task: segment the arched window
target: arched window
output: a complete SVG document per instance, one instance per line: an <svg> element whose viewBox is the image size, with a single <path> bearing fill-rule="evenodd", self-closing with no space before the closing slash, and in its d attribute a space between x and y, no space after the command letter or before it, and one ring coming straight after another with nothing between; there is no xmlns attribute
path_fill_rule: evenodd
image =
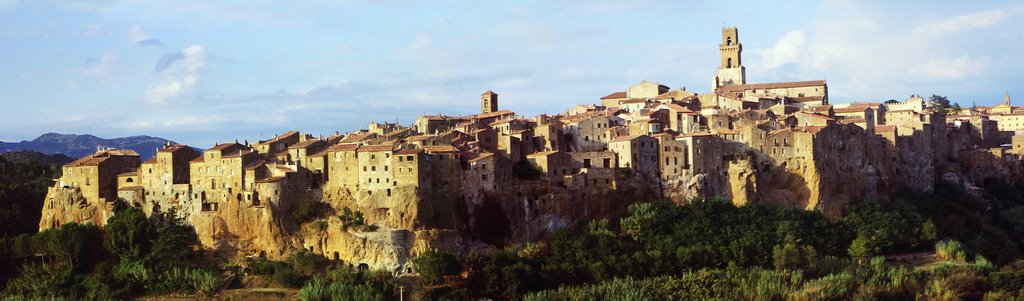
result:
<svg viewBox="0 0 1024 301"><path fill-rule="evenodd" d="M726 68L732 68L732 58L727 58L727 61Z"/></svg>
<svg viewBox="0 0 1024 301"><path fill-rule="evenodd" d="M732 40L731 37L727 37L727 41L726 45L729 46L733 45L732 44Z"/></svg>

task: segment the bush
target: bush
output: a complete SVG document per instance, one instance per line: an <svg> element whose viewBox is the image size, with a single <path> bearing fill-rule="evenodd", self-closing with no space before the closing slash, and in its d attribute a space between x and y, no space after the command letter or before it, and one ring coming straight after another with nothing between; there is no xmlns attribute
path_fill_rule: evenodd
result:
<svg viewBox="0 0 1024 301"><path fill-rule="evenodd" d="M324 203L308 199L301 199L292 209L291 216L296 223L301 224L323 217L330 211L330 207Z"/></svg>
<svg viewBox="0 0 1024 301"><path fill-rule="evenodd" d="M291 266L283 265L276 268L271 278L277 283L283 286L293 288L300 288L303 284L305 282L305 278L300 274L294 270Z"/></svg>
<svg viewBox="0 0 1024 301"><path fill-rule="evenodd" d="M437 283L445 276L457 274L461 271L460 263L455 255L434 250L429 250L413 260L421 277L429 283Z"/></svg>
<svg viewBox="0 0 1024 301"><path fill-rule="evenodd" d="M528 162L524 160L518 162L513 165L513 174L517 179L522 180L539 180L543 172Z"/></svg>
<svg viewBox="0 0 1024 301"><path fill-rule="evenodd" d="M949 241L940 241L935 244L935 253L938 258L942 260L960 263L967 263L967 255L961 243L955 240L951 240Z"/></svg>
<svg viewBox="0 0 1024 301"><path fill-rule="evenodd" d="M151 243L150 240L155 237L156 232L153 226L140 208L129 207L115 212L113 216L109 218L104 228L105 236L106 239L104 245L106 248L123 260L135 261L139 261L143 259L145 255L149 253Z"/></svg>
<svg viewBox="0 0 1024 301"><path fill-rule="evenodd" d="M303 249L293 255L289 260L296 272L305 276L310 276L322 270L330 264L329 260L321 255Z"/></svg>

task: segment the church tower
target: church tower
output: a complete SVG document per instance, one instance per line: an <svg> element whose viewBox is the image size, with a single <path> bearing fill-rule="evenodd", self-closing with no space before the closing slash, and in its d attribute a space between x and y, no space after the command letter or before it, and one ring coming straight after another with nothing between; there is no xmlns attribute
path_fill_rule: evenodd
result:
<svg viewBox="0 0 1024 301"><path fill-rule="evenodd" d="M713 84L713 90L717 90L720 86L737 85L742 85L746 84L745 75L745 68L742 64L741 58L742 46L738 38L738 31L736 27L722 28L722 42L720 46L721 63Z"/></svg>
<svg viewBox="0 0 1024 301"><path fill-rule="evenodd" d="M1010 97L1007 90L1004 96L1004 104L1008 106L1011 106Z"/></svg>
<svg viewBox="0 0 1024 301"><path fill-rule="evenodd" d="M481 94L481 99L482 113L489 113L493 112L498 111L498 94L489 90Z"/></svg>

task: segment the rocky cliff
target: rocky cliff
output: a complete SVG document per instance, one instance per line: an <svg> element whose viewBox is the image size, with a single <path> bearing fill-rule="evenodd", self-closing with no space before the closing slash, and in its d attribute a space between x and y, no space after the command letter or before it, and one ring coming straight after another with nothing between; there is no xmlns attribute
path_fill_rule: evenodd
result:
<svg viewBox="0 0 1024 301"><path fill-rule="evenodd" d="M113 215L113 204L103 203L98 204L88 202L79 190L71 188L54 187L50 187L44 200L42 217L39 223L40 229L44 229L55 227L71 222L95 224L99 226L103 226L108 218Z"/></svg>

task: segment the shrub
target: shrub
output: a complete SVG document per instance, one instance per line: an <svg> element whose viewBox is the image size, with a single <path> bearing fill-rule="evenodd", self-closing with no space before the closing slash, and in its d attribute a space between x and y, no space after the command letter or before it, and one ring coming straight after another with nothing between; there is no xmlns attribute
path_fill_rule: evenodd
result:
<svg viewBox="0 0 1024 301"><path fill-rule="evenodd" d="M429 250L413 260L421 277L426 281L430 283L437 283L445 276L460 273L461 267L459 262L455 255L434 250Z"/></svg>
<svg viewBox="0 0 1024 301"><path fill-rule="evenodd" d="M305 278L294 270L291 266L283 265L276 268L272 277L275 282L283 286L293 288L298 288L302 286L305 280Z"/></svg>
<svg viewBox="0 0 1024 301"><path fill-rule="evenodd" d="M305 276L310 276L322 270L330 263L328 259L321 255L303 249L293 255L289 260L295 271Z"/></svg>
<svg viewBox="0 0 1024 301"><path fill-rule="evenodd" d="M143 259L145 255L149 253L151 243L150 239L154 237L156 233L155 229L140 208L129 207L115 212L113 216L109 218L104 228L105 236L104 246L113 253L123 260L136 261Z"/></svg>
<svg viewBox="0 0 1024 301"><path fill-rule="evenodd" d="M316 277L306 283L300 290L300 296L301 300L308 301L322 301L331 300L331 297L328 288L329 285L319 278Z"/></svg>
<svg viewBox="0 0 1024 301"><path fill-rule="evenodd" d="M959 241L953 240L948 241L940 241L935 244L935 254L940 260L953 261L959 263L967 263L967 256L962 244Z"/></svg>
<svg viewBox="0 0 1024 301"><path fill-rule="evenodd" d="M330 208L327 204L321 202L308 199L301 199L292 209L291 216L296 223L302 224L316 219L325 216L328 212Z"/></svg>

